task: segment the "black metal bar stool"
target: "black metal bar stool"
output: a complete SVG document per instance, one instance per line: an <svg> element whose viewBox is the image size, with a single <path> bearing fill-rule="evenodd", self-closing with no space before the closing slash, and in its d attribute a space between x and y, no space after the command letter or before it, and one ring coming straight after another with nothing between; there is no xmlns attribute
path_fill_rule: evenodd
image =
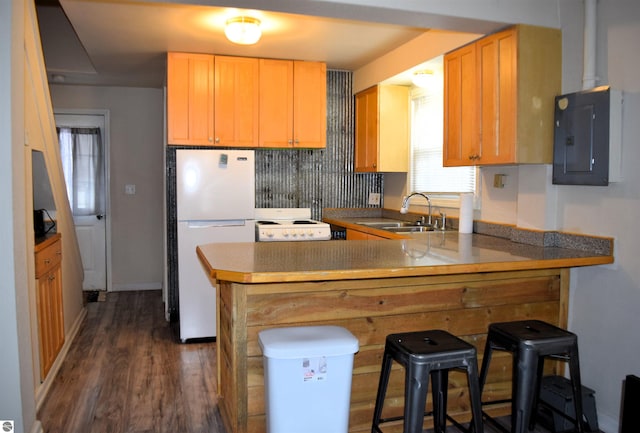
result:
<svg viewBox="0 0 640 433"><path fill-rule="evenodd" d="M381 433L380 424L404 419L403 433L421 433L425 416L432 414L436 433L445 433L447 419L460 429L467 430L446 413L447 403L448 369L465 369L467 373L470 399L473 418L471 424L475 433L483 433L476 348L474 346L445 331L439 330L422 331L387 335L372 425L372 433ZM381 417L393 359L405 367L404 416L382 419ZM433 411L425 414L425 409L429 379L430 375L432 380Z"/></svg>
<svg viewBox="0 0 640 433"><path fill-rule="evenodd" d="M545 322L537 320L527 320L510 322L493 323L489 327L480 376L480 393L483 391L493 350L509 351L513 354L512 399L481 403L484 406L511 401L511 433L523 433L534 428L543 371L545 357L568 361L569 364L576 418L572 420L576 426L578 432L583 433L583 412L577 338L575 334ZM505 432L509 431L483 410L483 415L495 425Z"/></svg>

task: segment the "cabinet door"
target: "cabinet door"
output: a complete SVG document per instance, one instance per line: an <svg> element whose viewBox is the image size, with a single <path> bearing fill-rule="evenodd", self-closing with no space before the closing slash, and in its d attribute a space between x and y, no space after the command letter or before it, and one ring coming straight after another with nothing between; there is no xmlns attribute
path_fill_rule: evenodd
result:
<svg viewBox="0 0 640 433"><path fill-rule="evenodd" d="M480 158L475 162L483 164L495 164L515 162L516 133L517 121L517 108L516 104L517 90L517 43L515 30L511 29L487 36L476 43L477 62L479 74L479 86L480 142L481 147Z"/></svg>
<svg viewBox="0 0 640 433"><path fill-rule="evenodd" d="M167 61L167 136L169 144L182 145L212 145L214 133L214 59L212 55L182 53L169 53Z"/></svg>
<svg viewBox="0 0 640 433"><path fill-rule="evenodd" d="M326 64L321 62L293 61L294 70L293 101L293 133L294 147L311 148L326 148Z"/></svg>
<svg viewBox="0 0 640 433"><path fill-rule="evenodd" d="M237 57L215 56L215 114L214 119L215 145L229 147L258 147L259 112L259 59Z"/></svg>
<svg viewBox="0 0 640 433"><path fill-rule="evenodd" d="M260 111L260 147L268 147L272 148L283 147L291 147L293 143L293 78L294 70L292 61L280 60L260 59L260 93L259 97Z"/></svg>
<svg viewBox="0 0 640 433"><path fill-rule="evenodd" d="M378 85L378 92L377 136L376 166L378 172L408 172L408 167L410 142L409 121L409 110L410 98L408 86L392 85Z"/></svg>
<svg viewBox="0 0 640 433"><path fill-rule="evenodd" d="M36 281L36 286L37 292L36 297L38 316L38 326L40 354L40 369L41 379L44 380L48 373L64 343L64 331L61 276L61 266L58 264L49 272L41 276Z"/></svg>
<svg viewBox="0 0 640 433"><path fill-rule="evenodd" d="M355 99L356 109L355 157L355 172L373 172L377 171L378 156L377 152L378 144L378 87L374 86L357 94Z"/></svg>
<svg viewBox="0 0 640 433"><path fill-rule="evenodd" d="M384 240L387 238L366 233L351 229L347 229L346 232L346 240Z"/></svg>
<svg viewBox="0 0 640 433"><path fill-rule="evenodd" d="M478 126L478 117L476 59L476 50L475 45L471 44L447 54L444 59L444 137L443 166L455 166L474 165L480 156Z"/></svg>

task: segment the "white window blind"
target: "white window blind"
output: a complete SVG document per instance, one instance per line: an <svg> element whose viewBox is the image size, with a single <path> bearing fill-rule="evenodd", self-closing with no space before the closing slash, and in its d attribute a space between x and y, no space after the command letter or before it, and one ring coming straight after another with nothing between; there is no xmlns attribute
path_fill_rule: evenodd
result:
<svg viewBox="0 0 640 433"><path fill-rule="evenodd" d="M439 83L431 89L417 89L411 92L411 156L410 179L410 191L415 191L454 197L463 192L475 192L476 184L476 167L443 167L443 84L441 78Z"/></svg>

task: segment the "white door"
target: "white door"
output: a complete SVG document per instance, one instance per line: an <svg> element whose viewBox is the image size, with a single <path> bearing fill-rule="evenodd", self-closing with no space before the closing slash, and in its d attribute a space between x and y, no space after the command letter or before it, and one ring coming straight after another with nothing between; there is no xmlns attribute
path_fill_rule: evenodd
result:
<svg viewBox="0 0 640 433"><path fill-rule="evenodd" d="M108 267L107 240L108 225L107 221L108 209L108 181L106 165L108 160L108 136L106 127L108 123L108 113L97 114L72 112L56 113L55 117L57 127L86 128L100 128L102 155L102 162L99 166L100 174L103 180L100 193L103 198L103 206L87 213L78 214L72 210L79 247L84 271L83 290L107 290L109 286L107 272ZM63 167L73 163L70 159L63 156L62 161ZM67 184L67 191L70 192L70 186Z"/></svg>
<svg viewBox="0 0 640 433"><path fill-rule="evenodd" d="M106 265L106 239L105 220L103 215L97 214L98 215L78 216L74 216L75 229L78 242L84 270L83 290L107 290Z"/></svg>

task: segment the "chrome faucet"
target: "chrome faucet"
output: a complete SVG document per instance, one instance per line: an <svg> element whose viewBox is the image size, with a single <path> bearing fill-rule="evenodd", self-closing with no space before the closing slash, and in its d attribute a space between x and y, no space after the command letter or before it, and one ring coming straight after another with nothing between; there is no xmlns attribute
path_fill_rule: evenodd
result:
<svg viewBox="0 0 640 433"><path fill-rule="evenodd" d="M428 213L427 222L428 226L432 226L432 215L431 217L432 210L431 203L429 198L425 193L414 192L405 197L404 197L400 211L401 214L405 214L408 213L409 202L410 198L417 195L423 197L427 200L428 204Z"/></svg>

